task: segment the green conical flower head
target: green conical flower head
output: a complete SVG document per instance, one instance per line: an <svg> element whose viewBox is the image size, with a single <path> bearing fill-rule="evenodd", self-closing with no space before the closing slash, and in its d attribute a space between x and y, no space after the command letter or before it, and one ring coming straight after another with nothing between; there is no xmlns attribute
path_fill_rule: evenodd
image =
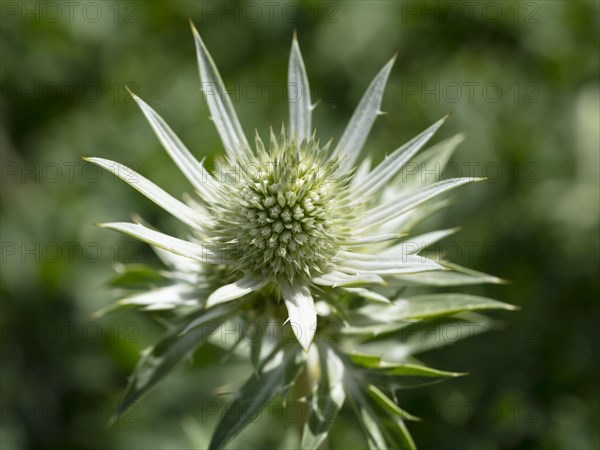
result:
<svg viewBox="0 0 600 450"><path fill-rule="evenodd" d="M225 161L217 166L214 176L221 179L218 193L219 201L213 211L214 223L210 234L215 237L212 242L217 245L216 251L228 260L233 260L237 270L277 282L285 277L290 284L297 278L307 278L325 272L348 232L347 189L348 177L337 177L338 166L336 162L328 162L323 155L327 155L329 144L322 147L313 139L299 143L297 139L289 139L283 129L278 139L271 130L270 146L266 148L260 137L256 136L256 152L247 155L247 160L242 162Z"/></svg>

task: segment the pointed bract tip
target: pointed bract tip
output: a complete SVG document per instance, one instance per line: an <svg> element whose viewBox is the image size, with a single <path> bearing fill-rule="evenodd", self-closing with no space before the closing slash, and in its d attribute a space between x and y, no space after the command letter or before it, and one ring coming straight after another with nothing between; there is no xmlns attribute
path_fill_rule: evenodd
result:
<svg viewBox="0 0 600 450"><path fill-rule="evenodd" d="M136 101L138 100L138 98L135 94L129 87L126 83L125 85L125 89L132 98Z"/></svg>
<svg viewBox="0 0 600 450"><path fill-rule="evenodd" d="M108 430L112 428L116 423L118 421L118 417L117 413L116 413L112 415L106 423L104 427Z"/></svg>
<svg viewBox="0 0 600 450"><path fill-rule="evenodd" d="M294 27L292 39L294 43L297 43L298 42L298 38L297 29L295 28Z"/></svg>
<svg viewBox="0 0 600 450"><path fill-rule="evenodd" d="M396 59L396 55L394 55L384 66L382 70L381 68L381 72L383 71L387 71L387 73L386 75L388 76L392 69Z"/></svg>
<svg viewBox="0 0 600 450"><path fill-rule="evenodd" d="M198 34L197 28L196 28L194 23L191 17L188 18L188 19L190 26L191 29L194 34Z"/></svg>
<svg viewBox="0 0 600 450"><path fill-rule="evenodd" d="M137 213L133 213L131 216L131 220L135 223L140 225L144 225L144 219Z"/></svg>
<svg viewBox="0 0 600 450"><path fill-rule="evenodd" d="M310 349L313 340L311 337L311 340L307 342L305 341L300 341L299 339L299 342L305 353L308 353Z"/></svg>
<svg viewBox="0 0 600 450"><path fill-rule="evenodd" d="M105 309L103 308L88 315L90 321L95 321L99 319L103 316L105 315Z"/></svg>

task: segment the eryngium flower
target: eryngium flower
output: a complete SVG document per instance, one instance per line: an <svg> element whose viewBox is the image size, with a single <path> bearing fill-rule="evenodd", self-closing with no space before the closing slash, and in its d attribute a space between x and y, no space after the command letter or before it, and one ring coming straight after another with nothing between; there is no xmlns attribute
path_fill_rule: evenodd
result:
<svg viewBox="0 0 600 450"><path fill-rule="evenodd" d="M458 178L441 181L419 189L404 189L397 177L402 169L433 135L446 119L440 120L409 142L394 151L371 171L367 160L357 171L356 164L370 130L380 110L384 88L392 67L393 59L384 66L367 89L338 144L332 149L330 143L321 146L312 129L312 108L308 80L297 40L293 41L288 74L290 123L288 133L282 131L277 138L271 130L268 147L256 134L254 149L248 142L217 69L198 33L194 30L200 74L211 116L224 145L225 156L214 173L209 173L201 162L197 161L158 114L137 96L132 94L164 147L195 189L195 198L186 204L174 198L140 175L117 163L98 158L86 159L114 173L190 227L193 238L183 240L153 230L139 223L108 223L101 226L123 232L158 247L207 265L226 266L235 280L211 292L206 302L207 307L235 300L241 301L253 291L266 290L274 301L281 296L285 302L294 333L303 347L308 350L316 331L317 317L313 294L315 286L341 288L363 284L384 284L388 277L447 269L440 264L396 243L406 230L402 227L419 206L454 188L478 180L474 178ZM460 141L458 136L445 146L451 148ZM383 195L387 188L394 192Z"/></svg>
<svg viewBox="0 0 600 450"><path fill-rule="evenodd" d="M373 449L401 438L403 447L414 447L402 420L414 418L399 408L387 395L395 396L395 388L413 386L402 381L403 377L440 378L459 375L422 366L412 355L444 343L398 344L395 333L433 317L453 316L466 323L482 316L460 316L461 312L497 308L511 309L510 305L484 298L459 294L401 295L408 286L450 286L500 281L499 279L419 254L423 249L453 233L454 229L437 231L407 238L415 224L447 204L439 196L457 187L474 182L477 178L439 179L445 165L463 136L454 136L417 155L446 119L441 119L372 168L369 156L359 161L366 139L380 110L384 90L394 59L385 65L370 84L339 141L321 144L313 128L309 83L297 40L294 36L289 62L289 127L276 134L271 130L266 145L257 133L252 147L247 139L215 65L197 31L193 28L202 85L213 120L226 152L210 170L190 152L153 108L131 93L163 146L194 189L194 195L179 201L142 176L118 163L98 158L86 158L116 175L190 227L187 240L161 233L142 223L108 223L101 226L119 231L151 244L170 271L156 275L141 267L127 268L114 283L126 286L132 280L148 279L154 284L161 275L168 282L164 286L123 299L117 306L172 311L178 319L159 343L144 352L118 412L123 411L159 381L181 359L214 335L215 328L233 319L238 324L254 323L261 331L274 324L277 333L259 334L248 353L256 373L241 387L231 407L260 406L277 395L285 398L301 375L309 389L299 397L315 399L303 438L303 448L318 448L347 396L355 410ZM248 422L246 416L225 415L216 432L210 448L220 448ZM214 340L232 352L239 352L246 332L242 329L235 343ZM284 331L290 329L304 351L284 338ZM394 416L378 429L383 413Z"/></svg>

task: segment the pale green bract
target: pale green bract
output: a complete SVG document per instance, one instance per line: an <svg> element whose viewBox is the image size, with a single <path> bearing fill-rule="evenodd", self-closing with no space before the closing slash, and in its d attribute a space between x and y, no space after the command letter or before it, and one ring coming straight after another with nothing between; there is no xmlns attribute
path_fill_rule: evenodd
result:
<svg viewBox="0 0 600 450"><path fill-rule="evenodd" d="M187 239L166 235L141 222L101 224L151 244L169 271L157 272L139 264L120 268L113 285L137 290L103 312L128 307L151 311L169 311L175 319L163 340L143 352L117 413L128 408L204 342L210 342L249 359L255 370L231 401L231 411L245 411L244 407L261 407L274 398L302 398L310 409L301 440L302 448L319 449L341 410L347 404L354 408L370 448L415 448L403 420L417 420L397 405L396 390L462 374L432 369L419 362L413 355L445 343L402 340L413 327L440 326L440 318L448 318L462 325L489 323L471 311L487 309L514 309L511 305L485 298L460 294L410 295L411 286L452 286L502 281L494 277L421 255L422 250L457 231L452 229L411 236L414 225L447 204L439 196L459 186L478 181L474 178L440 179L444 166L463 136L452 137L417 155L446 119L441 119L372 168L368 156L356 166L371 128L378 115L393 59L377 74L364 95L337 145L321 145L313 130L309 83L296 36L293 40L289 63L289 129L270 134L266 145L256 132L254 147L249 144L216 67L196 29L192 26L203 88L212 118L224 146L225 156L210 170L193 156L160 116L140 98L133 96L163 146L195 191L180 202L139 174L118 163L99 158L85 158L115 174L189 227ZM226 414L214 433L211 448L221 448L250 421L248 414ZM238 336L233 342L220 338L218 328L233 322L254 327L240 326ZM158 287L144 291L151 284Z"/></svg>

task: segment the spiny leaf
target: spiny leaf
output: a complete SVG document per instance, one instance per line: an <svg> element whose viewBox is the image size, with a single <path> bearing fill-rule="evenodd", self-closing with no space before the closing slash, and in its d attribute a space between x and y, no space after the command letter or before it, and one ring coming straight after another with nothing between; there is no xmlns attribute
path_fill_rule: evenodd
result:
<svg viewBox="0 0 600 450"><path fill-rule="evenodd" d="M300 372L304 361L304 353L299 351L298 346L292 349L280 350L276 349L264 362L260 367L258 375L252 374L238 391L218 425L212 437L209 450L221 449L255 417L268 401L279 395L284 396L288 389Z"/></svg>
<svg viewBox="0 0 600 450"><path fill-rule="evenodd" d="M434 294L398 299L388 305L380 304L369 304L352 313L351 322L360 324L342 332L349 334L369 334L374 335L399 329L410 325L410 321L415 321L443 316L447 316L469 311L493 309L516 310L515 306L495 300L478 296L456 293L447 293L443 294Z"/></svg>
<svg viewBox="0 0 600 450"><path fill-rule="evenodd" d="M383 384L400 388L410 388L418 386L425 385L440 381L441 379L461 376L465 373L449 372L440 370L417 364L399 363L388 362L375 355L355 354L349 355L351 360L357 367L356 377L364 383Z"/></svg>
<svg viewBox="0 0 600 450"><path fill-rule="evenodd" d="M369 401L370 392L365 393L363 388L354 384L353 392L356 403L359 409L359 421L367 434L367 440L370 448L374 450L376 449L389 448L396 450L416 450L415 444L401 417L394 411L390 411L389 406L383 407L378 401L373 402Z"/></svg>
<svg viewBox="0 0 600 450"><path fill-rule="evenodd" d="M389 375L406 376L420 376L424 377L447 378L457 377L466 375L466 373L454 372L450 372L436 369L421 365L411 364L399 364L397 365L392 365L384 368L384 372Z"/></svg>
<svg viewBox="0 0 600 450"><path fill-rule="evenodd" d="M489 309L497 309L514 310L518 307L495 300L483 297L465 294L435 294L418 296L405 299L396 300L395 304L401 306L401 311L396 317L400 316L404 319L418 319L429 318L446 315L450 315L466 311L471 311Z"/></svg>
<svg viewBox="0 0 600 450"><path fill-rule="evenodd" d="M357 417L358 421L362 428L366 436L367 443L370 450L374 450L387 449L388 447L386 440L383 433L378 424L378 420L374 415L371 409L363 397L354 392L348 397Z"/></svg>
<svg viewBox="0 0 600 450"><path fill-rule="evenodd" d="M392 417L383 421L383 428L384 432L392 446L391 448L397 450L416 450L416 445L403 420L398 417Z"/></svg>
<svg viewBox="0 0 600 450"><path fill-rule="evenodd" d="M371 398L382 408L386 410L390 413L398 416L407 420L420 421L421 419L410 414L402 409L388 397L379 389L373 385L368 385L367 391Z"/></svg>
<svg viewBox="0 0 600 450"><path fill-rule="evenodd" d="M259 366L262 347L264 337L260 334L256 335L257 334L251 335L247 334L246 336L250 338L250 358L253 366L257 371Z"/></svg>
<svg viewBox="0 0 600 450"><path fill-rule="evenodd" d="M413 274L402 274L397 276L391 282L392 285L396 284L405 286L410 285L454 286L471 285L489 283L498 284L507 283L507 281L497 277L473 270L451 263L434 258L442 265L451 270L442 271L417 273Z"/></svg>
<svg viewBox="0 0 600 450"><path fill-rule="evenodd" d="M455 343L460 340L472 337L485 332L497 330L501 327L497 321L478 315L477 318L466 320L464 313L459 316L454 316L450 318L441 318L411 323L406 321L404 326L398 326L395 330L392 326L370 327L364 327L358 330L367 340L358 346L357 350L364 353L380 355L382 359L392 362L404 362L407 357L426 351ZM374 333L370 335L365 331L370 330L381 331L380 335Z"/></svg>
<svg viewBox="0 0 600 450"><path fill-rule="evenodd" d="M320 351L320 358L321 376L316 394L316 401L314 404L304 428L301 447L304 449L316 450L326 438L330 428L337 417L344 403L346 396L342 383L344 375L344 364L331 348L325 348Z"/></svg>
<svg viewBox="0 0 600 450"><path fill-rule="evenodd" d="M362 366L372 368L376 368L380 367L381 362L381 358L377 356L366 354L352 353L348 355L353 363Z"/></svg>
<svg viewBox="0 0 600 450"><path fill-rule="evenodd" d="M431 368L423 365L413 364L400 364L382 360L379 356L364 354L353 353L348 355L353 363L371 371L380 371L384 373L392 375L407 376L445 377L455 377L465 375L464 373L453 372L449 372Z"/></svg>
<svg viewBox="0 0 600 450"><path fill-rule="evenodd" d="M231 312L231 308L223 308L218 310L214 308L203 313L194 322L200 321L204 317L204 326L199 326L186 333L181 333L188 324L189 319L179 324L171 330L155 345L146 349L131 376L123 398L118 406L112 421L118 420L118 416L124 412L173 370L176 365L188 355L210 335L215 331Z"/></svg>
<svg viewBox="0 0 600 450"><path fill-rule="evenodd" d="M146 289L148 285L152 285L163 279L156 270L148 266L141 264L129 264L127 265L119 265L117 268L117 274L109 281L109 285L115 287L132 288L130 289L141 288Z"/></svg>
<svg viewBox="0 0 600 450"><path fill-rule="evenodd" d="M406 347L406 355L412 355L433 349L453 344L460 340L473 337L485 332L492 331L496 331L500 329L500 322L481 316L474 320L463 320L462 314L460 318L456 317L434 320L427 320L411 326L400 332L404 344L399 344L397 340L393 343L397 348L402 346Z"/></svg>

